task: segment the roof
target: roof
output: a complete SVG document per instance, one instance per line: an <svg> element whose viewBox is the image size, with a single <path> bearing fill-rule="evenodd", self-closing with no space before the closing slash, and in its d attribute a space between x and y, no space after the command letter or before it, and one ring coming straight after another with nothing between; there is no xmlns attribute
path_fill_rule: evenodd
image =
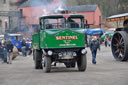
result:
<svg viewBox="0 0 128 85"><path fill-rule="evenodd" d="M0 35L0 38L4 37L4 35Z"/></svg>
<svg viewBox="0 0 128 85"><path fill-rule="evenodd" d="M125 13L121 14L113 15L107 18L106 20L109 21L118 21L128 19L128 13Z"/></svg>
<svg viewBox="0 0 128 85"><path fill-rule="evenodd" d="M7 34L10 36L22 36L22 34Z"/></svg>
<svg viewBox="0 0 128 85"><path fill-rule="evenodd" d="M47 5L48 3L49 2L44 2L44 0L29 0L25 2L19 6L19 8L30 7L39 6L43 5Z"/></svg>
<svg viewBox="0 0 128 85"><path fill-rule="evenodd" d="M81 5L77 6L73 6L63 7L65 9L69 10L69 12L94 12L96 10L97 6L98 5ZM46 1L45 5L43 0L29 0L25 2L19 6L20 8L27 7L32 7L36 6L47 5L48 4Z"/></svg>
<svg viewBox="0 0 128 85"><path fill-rule="evenodd" d="M95 29L87 29L85 30L88 36L89 35L94 35L103 34L103 32L104 34L103 29L99 28Z"/></svg>
<svg viewBox="0 0 128 85"><path fill-rule="evenodd" d="M122 14L114 15L107 18L116 18L128 16L128 13L124 13Z"/></svg>
<svg viewBox="0 0 128 85"><path fill-rule="evenodd" d="M94 12L96 10L97 6L98 5L82 5L78 6L71 6L66 8L70 11L68 12Z"/></svg>
<svg viewBox="0 0 128 85"><path fill-rule="evenodd" d="M73 14L51 14L53 15L49 15L41 17L42 18L58 18L69 17L67 16L74 18L75 17L80 18L84 18L84 16L83 15Z"/></svg>

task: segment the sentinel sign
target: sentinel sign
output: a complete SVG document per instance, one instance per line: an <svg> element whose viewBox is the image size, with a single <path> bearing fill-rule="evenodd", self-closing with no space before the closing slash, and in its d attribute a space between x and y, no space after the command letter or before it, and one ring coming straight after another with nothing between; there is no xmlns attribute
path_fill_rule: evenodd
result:
<svg viewBox="0 0 128 85"><path fill-rule="evenodd" d="M79 38L76 36L56 36L56 40L77 40Z"/></svg>

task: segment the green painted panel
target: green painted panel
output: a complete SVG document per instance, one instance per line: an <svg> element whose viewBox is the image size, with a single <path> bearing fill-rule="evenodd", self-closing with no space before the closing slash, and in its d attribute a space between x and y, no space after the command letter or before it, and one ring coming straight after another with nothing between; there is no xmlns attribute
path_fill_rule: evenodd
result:
<svg viewBox="0 0 128 85"><path fill-rule="evenodd" d="M64 48L79 47L84 47L85 45L85 38L84 29L78 29L80 30L76 29L60 29L62 30L58 29L58 30L56 29L54 30L46 30L40 34L42 35L40 36L44 36L42 37L41 38L41 48Z"/></svg>
<svg viewBox="0 0 128 85"><path fill-rule="evenodd" d="M40 42L39 38L39 34L33 34L32 37L32 45L33 49L40 49L40 43L39 40Z"/></svg>

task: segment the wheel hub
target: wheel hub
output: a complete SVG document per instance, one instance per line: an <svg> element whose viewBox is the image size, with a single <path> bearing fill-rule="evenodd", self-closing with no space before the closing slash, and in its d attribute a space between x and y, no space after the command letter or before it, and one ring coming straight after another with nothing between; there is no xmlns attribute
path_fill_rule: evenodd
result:
<svg viewBox="0 0 128 85"><path fill-rule="evenodd" d="M122 46L119 42L118 47L120 50Z"/></svg>

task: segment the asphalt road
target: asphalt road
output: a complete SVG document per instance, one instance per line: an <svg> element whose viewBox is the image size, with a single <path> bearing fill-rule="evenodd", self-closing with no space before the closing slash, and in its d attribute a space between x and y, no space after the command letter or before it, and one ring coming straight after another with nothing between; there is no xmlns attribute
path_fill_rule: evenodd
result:
<svg viewBox="0 0 128 85"><path fill-rule="evenodd" d="M26 57L19 56L12 62L14 63L10 65L6 64L2 64L2 61L0 61L0 85L128 85L128 62L123 62L115 61L115 60L112 56L110 47L106 48L103 45L101 48L101 51L98 51L97 58L97 64L95 65L94 66L91 62L91 56L90 51L88 48L87 58L88 62L87 69L85 72L81 72L77 71L77 67L73 69L65 68L66 67L62 64L57 64L57 67L53 67L51 73L45 73L41 70L35 70L34 68L34 64L32 58L32 56Z"/></svg>

